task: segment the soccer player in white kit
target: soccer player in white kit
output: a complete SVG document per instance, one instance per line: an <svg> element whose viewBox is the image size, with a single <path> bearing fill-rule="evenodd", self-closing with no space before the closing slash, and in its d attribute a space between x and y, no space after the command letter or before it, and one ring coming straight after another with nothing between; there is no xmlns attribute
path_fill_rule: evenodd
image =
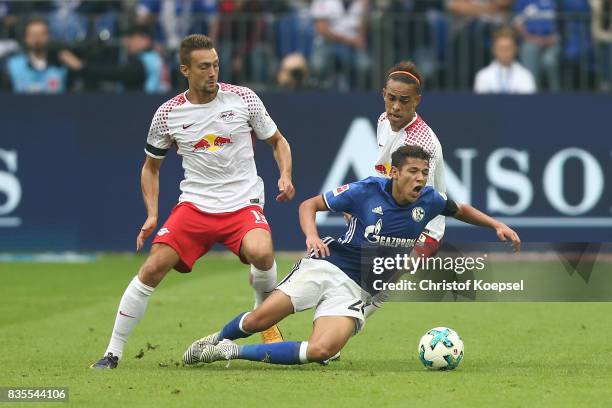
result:
<svg viewBox="0 0 612 408"><path fill-rule="evenodd" d="M292 162L289 144L277 128L258 96L248 88L218 83L219 60L211 39L204 35L196 34L187 37L182 41L180 50L181 72L188 80L189 89L161 105L153 117L145 148L146 160L142 170L141 183L147 214L147 218L137 238L137 250L142 249L145 241L157 226L158 212L159 170L163 159L171 147L175 146L182 159L185 177L180 186L182 192L178 204L157 234L147 259L129 285L120 302L110 342L104 357L92 365L92 368L116 368L129 335L144 313L151 293L171 268L181 272L190 272L195 261L206 253L216 243L221 243L237 255L243 263L251 264L250 282L255 292L256 308L275 287L277 274L270 229L263 212L264 198L264 185L256 170L253 147L255 137L271 145L280 171L278 201L291 200L295 193L291 178ZM280 333L274 325L262 336L267 342L282 341Z"/></svg>
<svg viewBox="0 0 612 408"><path fill-rule="evenodd" d="M427 185L433 186L436 191L446 194L443 157L441 145L436 135L415 110L421 101L422 78L414 63L407 61L402 61L392 67L387 73L385 86L383 92L385 111L379 118L377 128L378 157L374 167L378 176L390 177L391 161L391 154L403 145L414 145L419 146L427 152L431 158L429 162L429 174ZM439 215L429 222L415 245L415 252L428 257L433 256L438 252L445 229L445 219L444 215ZM366 307L366 317L374 313L384 300L383 296L373 299L372 304Z"/></svg>

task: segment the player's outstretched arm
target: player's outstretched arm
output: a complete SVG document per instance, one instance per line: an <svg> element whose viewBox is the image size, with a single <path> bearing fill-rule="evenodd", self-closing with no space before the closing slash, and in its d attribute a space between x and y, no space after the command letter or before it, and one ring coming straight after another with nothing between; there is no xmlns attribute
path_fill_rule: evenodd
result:
<svg viewBox="0 0 612 408"><path fill-rule="evenodd" d="M314 257L319 257L319 255L323 258L330 255L329 249L320 238L316 225L316 211L329 211L321 195L306 200L299 205L299 215L300 225L304 234L306 237L306 249L308 255L312 251L314 251Z"/></svg>
<svg viewBox="0 0 612 408"><path fill-rule="evenodd" d="M454 214L454 218L469 224L491 228L495 230L499 239L502 241L506 241L509 239L512 243L513 248L517 251L520 250L520 239L517 233L502 222L491 217L468 204L459 204L456 213Z"/></svg>
<svg viewBox="0 0 612 408"><path fill-rule="evenodd" d="M161 159L157 159L147 156L141 172L141 186L143 198L147 213L147 218L140 231L137 238L136 246L137 252L142 249L147 238L154 230L157 225L158 215L159 174L162 161Z"/></svg>
<svg viewBox="0 0 612 408"><path fill-rule="evenodd" d="M273 154L279 168L280 176L278 183L279 193L276 198L277 201L282 202L291 200L295 194L295 190L292 181L292 159L290 146L288 142L280 132L279 130L276 130L275 134L265 141L273 147Z"/></svg>

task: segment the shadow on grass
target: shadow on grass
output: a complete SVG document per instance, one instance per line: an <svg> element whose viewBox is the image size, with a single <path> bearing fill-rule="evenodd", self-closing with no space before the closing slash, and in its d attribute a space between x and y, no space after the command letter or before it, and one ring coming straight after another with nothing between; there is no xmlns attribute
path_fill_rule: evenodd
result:
<svg viewBox="0 0 612 408"><path fill-rule="evenodd" d="M345 360L332 362L326 366L316 363L312 363L301 365L289 366L285 365L261 364L256 362L242 361L232 361L229 367L223 362L193 366L167 367L167 369L174 370L189 370L195 372L225 372L232 371L251 372L274 371L289 372L293 371L298 372L319 372L323 373L354 372L383 373L427 372L432 370L427 370L419 364L404 361L389 359L384 360L366 361L355 361Z"/></svg>

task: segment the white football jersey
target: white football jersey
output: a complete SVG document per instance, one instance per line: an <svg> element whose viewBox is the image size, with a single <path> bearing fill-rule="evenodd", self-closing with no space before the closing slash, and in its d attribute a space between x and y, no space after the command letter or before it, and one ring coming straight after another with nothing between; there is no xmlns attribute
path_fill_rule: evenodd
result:
<svg viewBox="0 0 612 408"><path fill-rule="evenodd" d="M438 192L446 194L442 149L438 139L434 132L422 119L419 115L415 113L415 118L404 128L397 132L393 131L385 113L379 117L377 129L378 157L374 168L378 176L390 177L391 157L393 152L403 145L416 145L421 147L430 155L428 185L433 186ZM433 238L439 240L443 237L445 228L445 216L438 216L429 222L426 227L425 232Z"/></svg>
<svg viewBox="0 0 612 408"><path fill-rule="evenodd" d="M145 151L147 155L162 160L174 143L178 154L182 156L182 165L184 169L184 180L180 183L181 195L178 202L191 202L204 212L217 213L235 211L250 205L264 206L264 185L262 179L258 176L254 159L254 136L261 140L267 139L275 134L277 127L268 114L260 98L249 88L220 83L218 93L214 100L205 104L192 104L186 97L186 92L178 95L161 105L153 117L147 140Z"/></svg>

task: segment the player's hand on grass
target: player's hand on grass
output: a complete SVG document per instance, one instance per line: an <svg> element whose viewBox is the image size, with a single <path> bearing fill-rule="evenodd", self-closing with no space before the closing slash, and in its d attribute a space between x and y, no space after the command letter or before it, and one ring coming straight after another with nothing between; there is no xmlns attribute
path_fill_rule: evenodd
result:
<svg viewBox="0 0 612 408"><path fill-rule="evenodd" d="M504 241L510 240L513 247L516 252L520 251L520 246L521 242L519 237L517 233L506 225L501 222L495 229L497 235L500 240L506 242Z"/></svg>
<svg viewBox="0 0 612 408"><path fill-rule="evenodd" d="M313 256L316 258L324 258L330 255L329 249L327 245L317 236L308 236L306 240L306 246L307 256L309 256L312 250L314 252Z"/></svg>
<svg viewBox="0 0 612 408"><path fill-rule="evenodd" d="M149 237L156 227L157 223L157 217L148 217L142 227L138 235L136 243L136 248L139 252L143 247L146 240Z"/></svg>
<svg viewBox="0 0 612 408"><path fill-rule="evenodd" d="M282 176L278 181L278 187L280 192L281 193L277 195L276 200L280 202L290 201L295 195L295 190L290 177Z"/></svg>

